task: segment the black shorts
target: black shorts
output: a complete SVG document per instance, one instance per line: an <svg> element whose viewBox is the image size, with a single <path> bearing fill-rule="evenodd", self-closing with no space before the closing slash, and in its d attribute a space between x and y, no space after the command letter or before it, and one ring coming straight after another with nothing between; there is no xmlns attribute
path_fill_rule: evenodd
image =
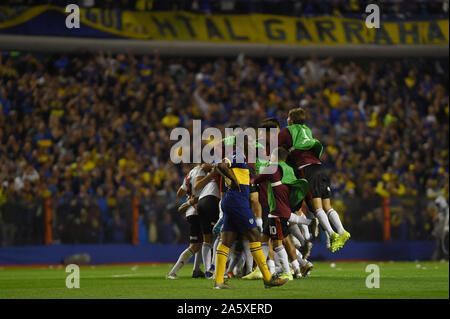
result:
<svg viewBox="0 0 450 319"><path fill-rule="evenodd" d="M249 193L259 192L259 186L256 184L250 184L249 189Z"/></svg>
<svg viewBox="0 0 450 319"><path fill-rule="evenodd" d="M219 200L216 196L212 195L208 195L199 200L197 206L197 211L200 218L200 222L202 233L206 235L212 234L213 227L219 218Z"/></svg>
<svg viewBox="0 0 450 319"><path fill-rule="evenodd" d="M279 217L269 217L263 231L263 234L269 237L273 240L282 240L290 234L289 231L288 220L287 218Z"/></svg>
<svg viewBox="0 0 450 319"><path fill-rule="evenodd" d="M254 167L250 165L249 166L249 171L250 179L254 179L256 176L257 175ZM260 191L259 190L259 188L257 184L250 183L249 192L251 193Z"/></svg>
<svg viewBox="0 0 450 319"><path fill-rule="evenodd" d="M331 197L330 178L326 170L322 165L318 164L312 164L300 169L300 177L304 178L308 181L309 187L307 196L307 200L311 200L313 198L319 198L326 199Z"/></svg>
<svg viewBox="0 0 450 319"><path fill-rule="evenodd" d="M201 230L200 219L198 215L192 215L187 217L187 221L190 225L189 236L190 243L202 243L203 241L203 235Z"/></svg>
<svg viewBox="0 0 450 319"><path fill-rule="evenodd" d="M261 206L262 212L262 216L263 228L264 230L268 222L268 215L270 210L268 206Z"/></svg>
<svg viewBox="0 0 450 319"><path fill-rule="evenodd" d="M291 207L292 211L295 212L296 212L302 208L304 200L300 201L295 207Z"/></svg>

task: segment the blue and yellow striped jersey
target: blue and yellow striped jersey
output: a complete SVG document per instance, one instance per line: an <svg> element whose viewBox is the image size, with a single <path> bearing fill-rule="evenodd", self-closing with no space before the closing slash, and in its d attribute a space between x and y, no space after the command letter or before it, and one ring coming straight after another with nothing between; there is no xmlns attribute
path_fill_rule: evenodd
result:
<svg viewBox="0 0 450 319"><path fill-rule="evenodd" d="M250 185L250 171L245 157L243 153L239 150L235 150L232 156L225 158L234 174L236 176L237 180L240 185L241 191L228 189L222 201L226 205L232 207L250 207L249 203ZM227 186L231 182L226 179Z"/></svg>

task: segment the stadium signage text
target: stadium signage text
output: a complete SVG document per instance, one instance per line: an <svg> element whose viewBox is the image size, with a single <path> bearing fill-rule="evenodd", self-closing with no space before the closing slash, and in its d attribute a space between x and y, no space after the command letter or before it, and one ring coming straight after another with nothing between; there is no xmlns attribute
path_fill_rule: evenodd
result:
<svg viewBox="0 0 450 319"><path fill-rule="evenodd" d="M69 30L62 25L58 25L59 20L55 18L55 10L63 16L69 14L62 8L51 6L38 6L27 9L7 10L0 6L0 33L14 32L16 34L47 35L51 34L90 37L118 37L139 39L199 41L284 44L315 45L319 44L326 45L370 44L380 45L413 44L449 44L449 27L448 20L409 21L382 21L374 28L368 28L365 20L329 16L323 17L300 18L261 14L235 15L204 15L185 12L140 12L100 9L80 9L81 28Z"/></svg>

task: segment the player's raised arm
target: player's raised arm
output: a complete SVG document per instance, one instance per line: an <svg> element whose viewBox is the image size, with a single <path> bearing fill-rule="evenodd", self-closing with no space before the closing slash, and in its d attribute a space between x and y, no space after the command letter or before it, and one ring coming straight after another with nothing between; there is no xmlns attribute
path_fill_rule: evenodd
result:
<svg viewBox="0 0 450 319"><path fill-rule="evenodd" d="M195 192L199 191L204 188L207 183L218 174L214 168L214 165L210 164L202 164L202 169L203 171L208 172L208 174L204 176L199 176L195 179L193 189Z"/></svg>
<svg viewBox="0 0 450 319"><path fill-rule="evenodd" d="M182 214L186 212L188 208L194 205L198 202L198 197L193 197L191 198L180 206L178 209L178 212Z"/></svg>
<svg viewBox="0 0 450 319"><path fill-rule="evenodd" d="M179 188L176 195L177 200L183 197L187 194L190 193L189 179L189 175L187 175L184 179L182 184Z"/></svg>
<svg viewBox="0 0 450 319"><path fill-rule="evenodd" d="M180 187L177 192L176 195L177 199L179 199L183 197L187 194L187 192L184 188L183 190L183 186L180 186Z"/></svg>
<svg viewBox="0 0 450 319"><path fill-rule="evenodd" d="M234 188L240 191L241 191L238 180L237 179L234 173L230 168L231 163L226 157L222 162L217 164L216 167L217 172L221 174L223 176L231 180L232 186Z"/></svg>

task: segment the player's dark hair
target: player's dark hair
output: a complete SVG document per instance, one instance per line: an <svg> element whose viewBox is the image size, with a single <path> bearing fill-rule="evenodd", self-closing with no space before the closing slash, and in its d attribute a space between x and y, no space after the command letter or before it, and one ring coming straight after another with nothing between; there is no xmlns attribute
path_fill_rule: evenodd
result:
<svg viewBox="0 0 450 319"><path fill-rule="evenodd" d="M279 128L280 126L278 119L274 117L269 117L271 118L266 118L263 120L261 122L259 126L261 128Z"/></svg>
<svg viewBox="0 0 450 319"><path fill-rule="evenodd" d="M295 108L291 110L290 110L288 114L289 114L289 117L293 123L294 124L304 124L306 121L306 113L304 109L302 108Z"/></svg>

